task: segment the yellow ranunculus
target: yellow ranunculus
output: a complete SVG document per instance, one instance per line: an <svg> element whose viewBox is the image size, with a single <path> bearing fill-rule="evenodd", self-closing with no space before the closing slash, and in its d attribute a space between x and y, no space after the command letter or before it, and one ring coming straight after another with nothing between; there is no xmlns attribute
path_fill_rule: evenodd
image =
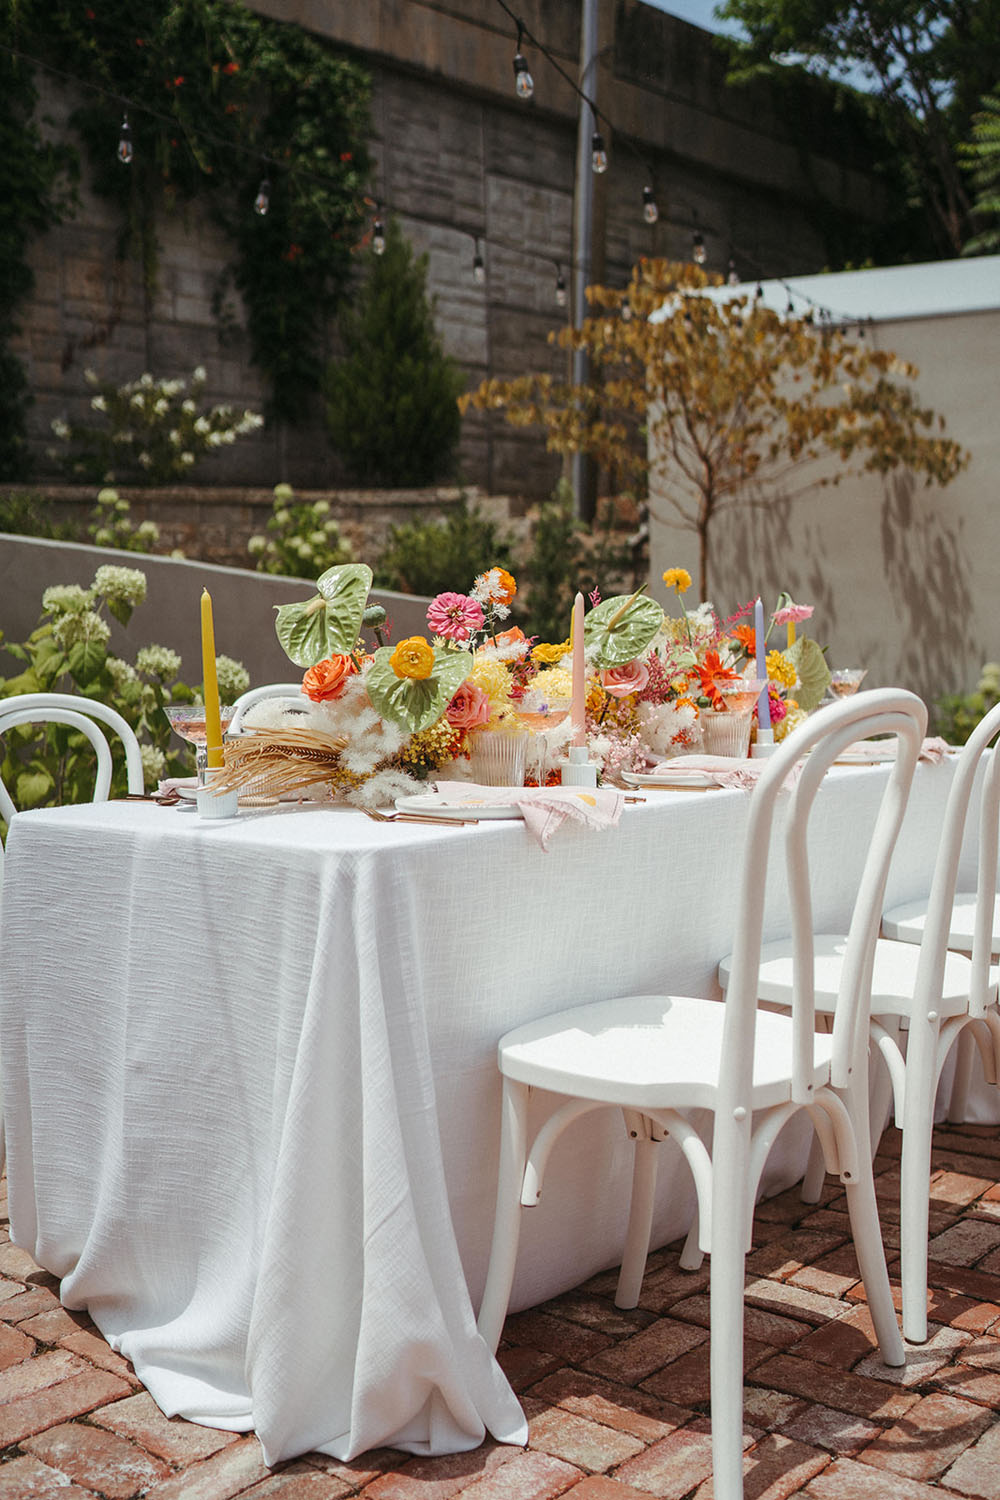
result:
<svg viewBox="0 0 1000 1500"><path fill-rule="evenodd" d="M434 650L423 636L415 636L399 641L390 658L390 664L397 677L423 681L430 676L435 664Z"/></svg>
<svg viewBox="0 0 1000 1500"><path fill-rule="evenodd" d="M793 688L797 681L797 674L794 665L782 651L774 650L767 653L766 662L766 672L768 680L783 688Z"/></svg>
<svg viewBox="0 0 1000 1500"><path fill-rule="evenodd" d="M569 639L557 644L541 643L535 646L532 651L532 657L537 661L547 665L552 665L560 661L571 650Z"/></svg>

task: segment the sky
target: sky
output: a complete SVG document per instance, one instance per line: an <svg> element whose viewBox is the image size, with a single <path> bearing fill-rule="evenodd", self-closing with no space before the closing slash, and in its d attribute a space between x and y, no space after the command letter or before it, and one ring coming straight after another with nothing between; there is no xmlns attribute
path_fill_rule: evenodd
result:
<svg viewBox="0 0 1000 1500"><path fill-rule="evenodd" d="M737 34L738 28L733 22L721 22L715 19L713 12L716 0L646 0L647 3L710 31L727 31L733 34Z"/></svg>

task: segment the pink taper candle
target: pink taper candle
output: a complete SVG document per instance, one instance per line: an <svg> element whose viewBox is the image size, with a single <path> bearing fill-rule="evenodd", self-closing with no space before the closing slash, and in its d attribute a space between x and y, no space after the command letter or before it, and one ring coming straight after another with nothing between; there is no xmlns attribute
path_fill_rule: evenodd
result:
<svg viewBox="0 0 1000 1500"><path fill-rule="evenodd" d="M571 705L572 745L581 746L585 744L586 702L584 648L584 601L582 593L578 592L575 597L572 614L571 627L572 655L572 694Z"/></svg>

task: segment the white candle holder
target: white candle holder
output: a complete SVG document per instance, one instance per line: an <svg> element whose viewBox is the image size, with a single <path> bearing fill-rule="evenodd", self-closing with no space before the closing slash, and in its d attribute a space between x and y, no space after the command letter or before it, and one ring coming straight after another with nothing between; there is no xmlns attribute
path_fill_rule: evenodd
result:
<svg viewBox="0 0 1000 1500"><path fill-rule="evenodd" d="M224 773L221 768L210 768L205 770L205 783L196 789L196 806L199 817L210 819L224 819L234 817L238 814L238 791L235 789L218 792L214 788L212 783Z"/></svg>

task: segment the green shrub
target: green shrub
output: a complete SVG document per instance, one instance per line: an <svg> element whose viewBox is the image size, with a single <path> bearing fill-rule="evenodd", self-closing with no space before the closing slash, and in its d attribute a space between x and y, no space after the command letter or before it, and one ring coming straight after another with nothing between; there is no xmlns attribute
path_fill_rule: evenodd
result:
<svg viewBox="0 0 1000 1500"><path fill-rule="evenodd" d="M406 593L432 596L444 590L463 592L472 587L475 577L492 567L503 566L516 573L512 560L513 543L492 520L468 506L464 496L461 503L443 519L407 522L390 527L387 544L374 570L376 586Z"/></svg>
<svg viewBox="0 0 1000 1500"><path fill-rule="evenodd" d="M148 520L135 525L130 518L130 503L113 488L104 488L98 493L91 521L88 527L88 537L95 545L142 553L151 553L159 540L160 532L155 522Z"/></svg>
<svg viewBox="0 0 1000 1500"><path fill-rule="evenodd" d="M520 580L525 590L519 597L519 622L527 634L537 635L543 641L560 641L567 636L573 600L578 590L589 594L597 587L607 598L628 586L626 579L629 562L627 549L613 530L610 508L604 507L596 527L591 530L574 515L572 490L566 481L559 481L551 499L539 507L534 517L531 549L520 568Z"/></svg>
<svg viewBox="0 0 1000 1500"><path fill-rule="evenodd" d="M422 486L451 475L461 422L457 401L465 383L455 362L443 354L426 289L427 255L416 258L397 223L389 221L384 254L367 253L367 274L352 308L340 317L344 356L328 365L325 385L327 425L332 442L350 476L360 483L391 487Z"/></svg>
<svg viewBox="0 0 1000 1500"><path fill-rule="evenodd" d="M1000 702L1000 663L988 662L983 667L978 685L973 693L966 695L946 695L935 702L932 722L933 732L953 745L965 744L973 730L987 712Z"/></svg>
<svg viewBox="0 0 1000 1500"><path fill-rule="evenodd" d="M296 502L292 487L286 483L275 486L272 513L266 525L266 535L257 533L248 540L248 551L255 560L255 570L276 575L311 578L317 577L330 567L354 560L353 548L341 537L338 524L330 515L329 501Z"/></svg>
<svg viewBox="0 0 1000 1500"><path fill-rule="evenodd" d="M44 590L40 623L24 644L4 642L4 651L23 664L23 671L0 682L0 698L35 692L75 693L98 699L119 712L134 729L139 739L147 788L166 776L191 774L193 767L193 750L172 737L170 725L162 711L166 704L193 702L197 694L179 678L181 658L167 646L149 645L138 649L133 663L110 653L110 616L126 624L146 596L146 577L140 570L105 564L98 568L90 588L73 585L56 585ZM0 745L2 776L18 807L39 807L86 800L92 795L94 767L92 748L83 736L69 727L24 725L10 730ZM218 659L219 691L225 702L248 688L250 679L241 664L221 655ZM126 783L121 745L112 736L115 765L113 793L124 792Z"/></svg>
<svg viewBox="0 0 1000 1500"><path fill-rule="evenodd" d="M11 491L0 495L0 531L8 534L63 541L81 541L77 528L68 522L58 522L53 518L49 505L41 495L28 491Z"/></svg>

